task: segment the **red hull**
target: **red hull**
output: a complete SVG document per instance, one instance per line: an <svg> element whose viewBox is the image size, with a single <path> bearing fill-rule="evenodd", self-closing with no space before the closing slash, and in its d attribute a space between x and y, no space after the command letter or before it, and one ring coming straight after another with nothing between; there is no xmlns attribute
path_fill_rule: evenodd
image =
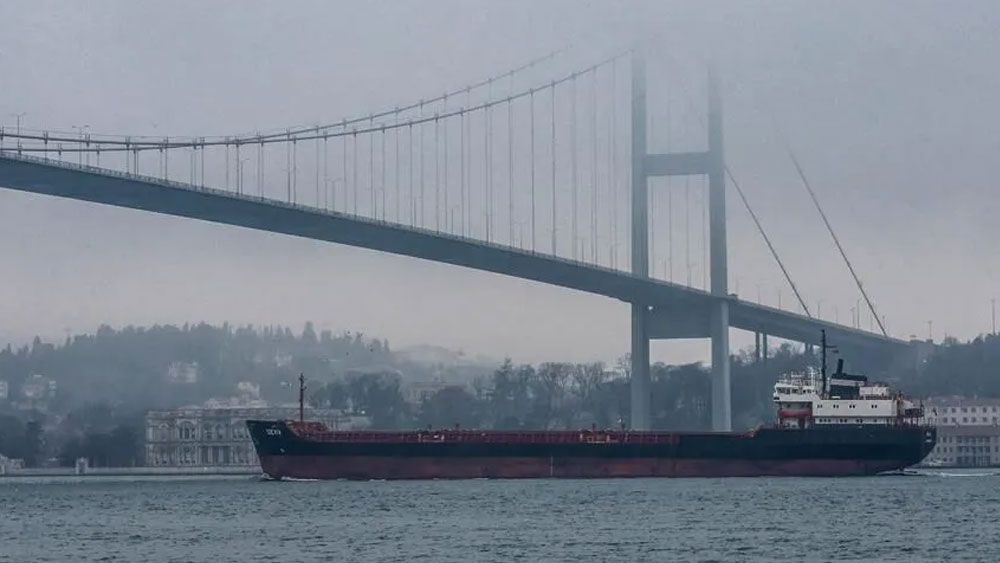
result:
<svg viewBox="0 0 1000 563"><path fill-rule="evenodd" d="M876 461L815 459L785 460L669 459L643 458L617 459L580 457L571 459L516 457L453 458L370 456L286 456L264 455L260 459L263 472L272 478L327 479L349 479L358 480L381 479L552 478L690 477L816 476L846 476L869 475L902 467L909 463L890 460Z"/></svg>

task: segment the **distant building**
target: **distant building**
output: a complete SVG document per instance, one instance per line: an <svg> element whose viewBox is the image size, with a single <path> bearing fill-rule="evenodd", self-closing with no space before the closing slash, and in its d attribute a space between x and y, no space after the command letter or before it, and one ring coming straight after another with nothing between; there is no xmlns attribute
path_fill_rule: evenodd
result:
<svg viewBox="0 0 1000 563"><path fill-rule="evenodd" d="M968 467L993 466L1000 466L1000 399L986 399L955 397L930 398L925 404L926 420L937 427L938 437L936 446L923 462L929 465Z"/></svg>
<svg viewBox="0 0 1000 563"><path fill-rule="evenodd" d="M2 475L23 469L24 465L23 460L19 459L14 459L8 458L1 454L0 455L0 475Z"/></svg>
<svg viewBox="0 0 1000 563"><path fill-rule="evenodd" d="M9 389L8 382L4 380L0 380L0 400L7 400L9 396Z"/></svg>
<svg viewBox="0 0 1000 563"><path fill-rule="evenodd" d="M237 392L242 396L251 399L260 399L260 385L256 383L248 381L241 381L237 383Z"/></svg>
<svg viewBox="0 0 1000 563"><path fill-rule="evenodd" d="M53 397L56 390L56 382L48 379L40 374L33 374L25 380L21 387L21 393L24 399L31 401L35 401Z"/></svg>
<svg viewBox="0 0 1000 563"><path fill-rule="evenodd" d="M196 362L173 362L167 366L166 376L166 380L172 383L182 383L190 384L198 382L199 370L199 364Z"/></svg>
<svg viewBox="0 0 1000 563"><path fill-rule="evenodd" d="M210 401L209 406L184 408L166 411L151 411L146 414L145 448L146 466L256 466L258 461L244 421L250 419L298 419L298 407L269 407L257 402L254 406L226 406L225 401ZM347 415L340 411L316 409L306 409L306 419L325 421L332 429L346 430L366 427L371 422L367 417Z"/></svg>
<svg viewBox="0 0 1000 563"><path fill-rule="evenodd" d="M293 358L290 354L284 353L276 353L273 359L274 365L279 368L287 367L291 365Z"/></svg>
<svg viewBox="0 0 1000 563"><path fill-rule="evenodd" d="M441 390L447 387L457 385L453 382L448 382L439 378L431 381L418 381L408 382L403 385L401 389L401 393L405 401L411 405L418 406Z"/></svg>

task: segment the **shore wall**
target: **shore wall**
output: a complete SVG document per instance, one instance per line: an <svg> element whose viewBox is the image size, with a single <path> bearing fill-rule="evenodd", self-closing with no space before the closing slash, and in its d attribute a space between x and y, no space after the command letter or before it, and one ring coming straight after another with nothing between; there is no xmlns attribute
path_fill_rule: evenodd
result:
<svg viewBox="0 0 1000 563"><path fill-rule="evenodd" d="M262 473L258 466L205 466L171 467L83 467L30 468L9 469L5 472L0 471L0 478L9 477L83 476L191 476L204 475L208 476L219 475L258 475Z"/></svg>

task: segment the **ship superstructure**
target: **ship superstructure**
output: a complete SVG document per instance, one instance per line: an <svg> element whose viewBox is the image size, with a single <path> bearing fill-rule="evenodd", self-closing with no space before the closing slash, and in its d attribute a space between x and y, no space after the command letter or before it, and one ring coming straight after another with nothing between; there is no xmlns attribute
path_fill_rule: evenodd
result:
<svg viewBox="0 0 1000 563"><path fill-rule="evenodd" d="M799 372L782 375L775 385L773 399L776 404L779 428L804 429L816 426L845 425L921 425L923 416L923 407L907 399L903 394L893 390L886 384L870 383L865 376L844 373L842 359L836 371L828 380L822 372L810 367Z"/></svg>

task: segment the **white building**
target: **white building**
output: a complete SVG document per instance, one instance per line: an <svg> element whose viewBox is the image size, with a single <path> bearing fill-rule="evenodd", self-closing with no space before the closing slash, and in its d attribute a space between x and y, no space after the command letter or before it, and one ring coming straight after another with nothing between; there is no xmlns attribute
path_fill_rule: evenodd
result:
<svg viewBox="0 0 1000 563"><path fill-rule="evenodd" d="M927 422L936 426L938 431L937 445L923 462L928 465L970 467L1000 465L1000 399L987 399L956 397L930 398L925 407Z"/></svg>
<svg viewBox="0 0 1000 563"><path fill-rule="evenodd" d="M21 393L24 398L28 400L40 400L45 398L54 396L56 389L56 382L49 379L40 374L33 374L25 380L21 387Z"/></svg>
<svg viewBox="0 0 1000 563"><path fill-rule="evenodd" d="M199 364L196 362L178 362L174 361L167 368L165 376L167 380L172 383L192 384L198 382L199 372Z"/></svg>
<svg viewBox="0 0 1000 563"><path fill-rule="evenodd" d="M985 399L957 397L941 397L930 399L926 406L926 417L928 422L936 426L995 426L1000 424L1000 399Z"/></svg>
<svg viewBox="0 0 1000 563"><path fill-rule="evenodd" d="M1 454L0 455L0 475L4 475L16 471L23 469L23 460L19 459L14 459L8 458Z"/></svg>

